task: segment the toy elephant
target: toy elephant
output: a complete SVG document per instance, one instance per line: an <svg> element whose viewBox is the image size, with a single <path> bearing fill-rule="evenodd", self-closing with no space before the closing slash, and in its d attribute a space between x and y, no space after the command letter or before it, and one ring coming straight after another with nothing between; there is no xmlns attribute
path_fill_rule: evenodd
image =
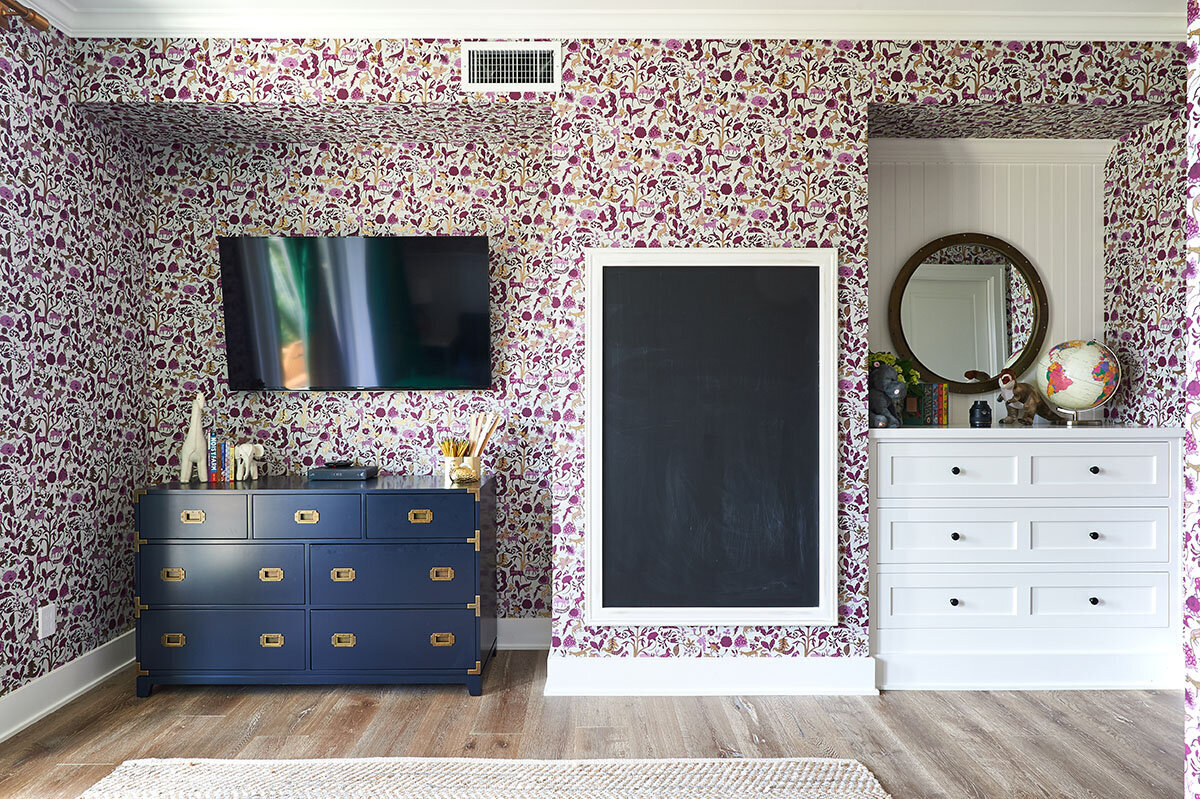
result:
<svg viewBox="0 0 1200 799"><path fill-rule="evenodd" d="M869 425L874 428L894 428L902 426L897 404L907 396L907 385L899 376L897 370L891 365L876 360L870 367L868 396L869 402Z"/></svg>
<svg viewBox="0 0 1200 799"><path fill-rule="evenodd" d="M243 443L236 446L235 450L236 470L235 480L257 480L259 471L259 459L263 458L265 451L263 445L252 443Z"/></svg>

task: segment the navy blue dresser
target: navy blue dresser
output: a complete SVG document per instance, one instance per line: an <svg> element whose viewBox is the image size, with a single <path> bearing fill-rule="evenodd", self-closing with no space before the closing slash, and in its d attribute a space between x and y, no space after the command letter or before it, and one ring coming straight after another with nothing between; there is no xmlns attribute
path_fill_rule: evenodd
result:
<svg viewBox="0 0 1200 799"><path fill-rule="evenodd" d="M157 684L464 683L472 695L480 695L482 670L494 652L496 636L494 482L453 487L436 476L385 476L365 482L309 481L299 477L273 477L234 484L166 483L140 494L136 507L137 694L146 697Z"/></svg>

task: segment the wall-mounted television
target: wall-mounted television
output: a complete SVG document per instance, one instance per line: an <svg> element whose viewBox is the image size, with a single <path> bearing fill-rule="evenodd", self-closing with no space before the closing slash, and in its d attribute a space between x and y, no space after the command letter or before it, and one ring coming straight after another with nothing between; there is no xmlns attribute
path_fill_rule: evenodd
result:
<svg viewBox="0 0 1200 799"><path fill-rule="evenodd" d="M229 384L232 390L483 389L491 388L487 236L316 237L236 236L219 238Z"/></svg>

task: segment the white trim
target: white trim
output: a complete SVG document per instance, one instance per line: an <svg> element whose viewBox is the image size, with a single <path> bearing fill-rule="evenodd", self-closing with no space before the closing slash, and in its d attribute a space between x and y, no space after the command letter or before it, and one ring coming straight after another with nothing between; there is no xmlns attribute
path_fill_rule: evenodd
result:
<svg viewBox="0 0 1200 799"><path fill-rule="evenodd" d="M547 658L547 677L543 694L549 696L721 696L744 695L877 695L875 660L870 657L704 657L700 658L608 657L551 657Z"/></svg>
<svg viewBox="0 0 1200 799"><path fill-rule="evenodd" d="M1116 143L1114 139L1075 139L933 138L911 139L880 137L869 137L868 158L871 165L918 163L973 164L1104 164Z"/></svg>
<svg viewBox="0 0 1200 799"><path fill-rule="evenodd" d="M675 7L636 7L630 4L574 9L552 2L527 2L514 9L479 3L423 7L364 2L334 4L263 2L249 4L217 0L182 5L142 0L124 0L109 8L76 8L62 0L43 0L35 5L61 29L73 36L375 37L380 38L590 38L631 37L739 39L827 39L1084 41L1185 40L1187 25L1184 3L1157 2L1159 10L1124 8L1114 2L1111 9L1046 10L1031 0L1013 0L1002 10L971 8L931 8L928 3L912 2L913 9L844 8L830 1L826 9L743 8L697 3L685 10Z"/></svg>
<svg viewBox="0 0 1200 799"><path fill-rule="evenodd" d="M526 41L463 41L460 46L460 73L461 87L464 93L513 92L558 93L561 89L562 56L560 43L556 41ZM534 50L547 51L553 53L553 82L548 84L542 83L476 83L469 80L469 64L471 54L478 51L503 51L506 50Z"/></svg>
<svg viewBox="0 0 1200 799"><path fill-rule="evenodd" d="M586 518L585 623L592 625L652 625L656 624L725 625L748 624L837 625L837 411L837 250L829 248L587 248L586 253L586 277L585 472L590 490L585 492ZM604 606L601 575L603 570L602 465L598 453L602 452L602 349L592 343L602 341L603 269L610 266L635 267L647 266L736 267L771 266L816 267L820 276L819 322L819 363L816 391L820 432L819 523L820 570L819 601L816 607L713 608L709 607L636 608Z"/></svg>
<svg viewBox="0 0 1200 799"><path fill-rule="evenodd" d="M131 630L92 650L0 698L0 741L7 739L68 703L108 678L132 664L135 656L135 632Z"/></svg>
<svg viewBox="0 0 1200 799"><path fill-rule="evenodd" d="M534 618L497 618L497 650L549 650L552 636L552 620L548 617L538 617Z"/></svg>
<svg viewBox="0 0 1200 799"><path fill-rule="evenodd" d="M951 652L876 653L875 658L879 664L879 687L883 690L1142 690L1157 689L1174 690L1184 684L1183 659L1180 652L981 652L964 654Z"/></svg>

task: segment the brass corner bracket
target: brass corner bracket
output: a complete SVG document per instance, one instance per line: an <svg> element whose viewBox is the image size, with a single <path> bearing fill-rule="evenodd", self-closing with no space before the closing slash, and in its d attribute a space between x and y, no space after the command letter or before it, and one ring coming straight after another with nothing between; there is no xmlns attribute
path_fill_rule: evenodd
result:
<svg viewBox="0 0 1200 799"><path fill-rule="evenodd" d="M14 0L0 0L0 19L5 20L10 17L19 19L37 30L46 31L51 27L46 18L32 9Z"/></svg>

